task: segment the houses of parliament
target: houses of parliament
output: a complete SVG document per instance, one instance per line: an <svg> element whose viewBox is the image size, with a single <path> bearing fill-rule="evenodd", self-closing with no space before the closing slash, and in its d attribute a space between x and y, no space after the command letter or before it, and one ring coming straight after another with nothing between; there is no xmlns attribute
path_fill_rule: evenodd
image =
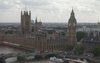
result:
<svg viewBox="0 0 100 63"><path fill-rule="evenodd" d="M74 10L72 9L70 17L68 23L68 28L66 32L66 34L63 38L60 34L60 33L55 32L51 35L48 34L48 33L41 30L42 22L38 22L38 18L36 16L35 22L33 28L31 25L31 11L21 11L21 32L23 36L27 37L26 40L28 37L31 38L33 41L32 40L33 48L36 49L40 50L38 49L43 50L65 50L68 43L68 45L73 45L77 42L76 35L76 30L77 22L75 16Z"/></svg>
<svg viewBox="0 0 100 63"><path fill-rule="evenodd" d="M20 19L21 21L20 26L21 30L21 34L19 35L7 36L3 37L3 40L1 41L5 40L3 41L11 42L13 43L22 45L26 47L31 48L35 50L39 50L50 51L64 51L66 50L66 46L69 45L75 45L77 41L76 34L77 21L76 20L74 10L72 9L69 20L68 21L68 26L66 26L67 28L67 30L64 36L60 33L55 31L56 32L53 32L49 34L48 32L41 29L42 25L42 22L37 20L39 19L36 17L36 19L35 19L33 24L32 25L31 15L31 11L21 11L21 19Z"/></svg>

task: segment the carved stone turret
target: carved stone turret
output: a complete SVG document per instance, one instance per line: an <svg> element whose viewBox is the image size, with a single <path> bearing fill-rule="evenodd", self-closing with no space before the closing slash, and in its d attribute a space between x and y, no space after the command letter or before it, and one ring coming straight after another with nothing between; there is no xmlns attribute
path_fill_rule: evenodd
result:
<svg viewBox="0 0 100 63"><path fill-rule="evenodd" d="M31 11L21 11L21 30L23 35L30 35L31 31Z"/></svg>

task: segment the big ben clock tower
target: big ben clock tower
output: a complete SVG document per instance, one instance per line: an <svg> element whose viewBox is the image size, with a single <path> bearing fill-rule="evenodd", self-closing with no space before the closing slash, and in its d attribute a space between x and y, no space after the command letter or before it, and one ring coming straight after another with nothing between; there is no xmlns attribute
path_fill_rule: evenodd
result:
<svg viewBox="0 0 100 63"><path fill-rule="evenodd" d="M71 14L71 15L68 22L68 27L67 34L68 44L71 45L75 45L75 44L77 41L76 34L76 30L77 22L75 16L73 8Z"/></svg>

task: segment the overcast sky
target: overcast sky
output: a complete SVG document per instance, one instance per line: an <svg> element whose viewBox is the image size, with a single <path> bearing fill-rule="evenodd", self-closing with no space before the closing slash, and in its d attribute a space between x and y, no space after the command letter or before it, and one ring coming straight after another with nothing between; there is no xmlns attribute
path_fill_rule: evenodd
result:
<svg viewBox="0 0 100 63"><path fill-rule="evenodd" d="M27 7L28 10L31 10L32 16L33 21L37 15L39 21L41 19L42 22L57 22L62 23L60 22L64 23L68 22L69 16L70 18L70 14L72 7L73 7L75 14L75 16L77 20L77 22L89 22L91 23L100 21L100 0L0 0L0 22L20 22L20 11L22 10L26 10L25 6L26 7Z"/></svg>

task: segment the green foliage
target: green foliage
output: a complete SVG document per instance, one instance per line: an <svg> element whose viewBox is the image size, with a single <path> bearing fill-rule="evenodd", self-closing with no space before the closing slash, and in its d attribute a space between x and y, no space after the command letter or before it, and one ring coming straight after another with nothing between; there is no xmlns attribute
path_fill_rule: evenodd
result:
<svg viewBox="0 0 100 63"><path fill-rule="evenodd" d="M48 54L44 57L47 59L49 59L51 57L57 57L57 54Z"/></svg>
<svg viewBox="0 0 100 63"><path fill-rule="evenodd" d="M60 34L65 36L66 35L65 32L60 32L62 33Z"/></svg>
<svg viewBox="0 0 100 63"><path fill-rule="evenodd" d="M100 46L93 48L93 52L94 56L100 56Z"/></svg>
<svg viewBox="0 0 100 63"><path fill-rule="evenodd" d="M85 49L83 45L82 44L78 44L75 46L75 50L74 53L78 55L80 55L84 53L84 49Z"/></svg>
<svg viewBox="0 0 100 63"><path fill-rule="evenodd" d="M5 31L5 34L13 34L13 31L12 30L9 30Z"/></svg>
<svg viewBox="0 0 100 63"><path fill-rule="evenodd" d="M71 51L73 49L73 45L66 45L66 47L67 51Z"/></svg>
<svg viewBox="0 0 100 63"><path fill-rule="evenodd" d="M53 30L50 30L49 29L48 34L52 34L56 31Z"/></svg>
<svg viewBox="0 0 100 63"><path fill-rule="evenodd" d="M77 41L79 41L87 35L85 32L80 31L78 32L77 33Z"/></svg>
<svg viewBox="0 0 100 63"><path fill-rule="evenodd" d="M25 59L25 57L21 56L17 56L17 60L20 61L26 60Z"/></svg>
<svg viewBox="0 0 100 63"><path fill-rule="evenodd" d="M42 56L40 55L35 55L35 60L41 60L42 58Z"/></svg>

